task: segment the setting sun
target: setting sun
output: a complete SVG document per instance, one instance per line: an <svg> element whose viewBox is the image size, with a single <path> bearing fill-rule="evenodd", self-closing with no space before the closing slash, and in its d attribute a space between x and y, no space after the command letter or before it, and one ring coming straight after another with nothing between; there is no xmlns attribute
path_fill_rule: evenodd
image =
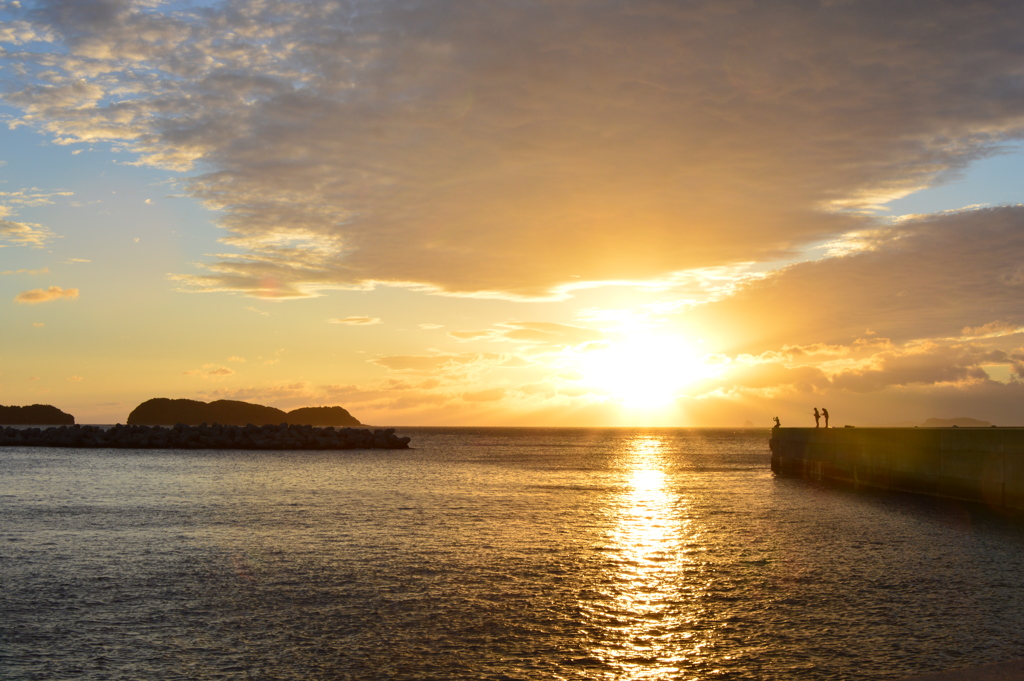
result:
<svg viewBox="0 0 1024 681"><path fill-rule="evenodd" d="M588 353L583 358L581 372L586 383L609 394L612 399L627 407L652 409L667 406L688 386L701 379L710 377L715 371L692 347L688 341L679 337L657 335L647 332L631 333L624 339Z"/></svg>

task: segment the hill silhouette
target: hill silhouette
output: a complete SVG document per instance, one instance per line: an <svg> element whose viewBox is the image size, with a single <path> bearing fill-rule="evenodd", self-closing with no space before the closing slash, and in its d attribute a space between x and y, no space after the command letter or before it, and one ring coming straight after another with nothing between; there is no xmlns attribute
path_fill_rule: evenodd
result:
<svg viewBox="0 0 1024 681"><path fill-rule="evenodd" d="M954 426L961 427L992 427L991 423L987 421L964 417L947 419L933 418L928 419L921 425L924 427L950 427Z"/></svg>
<svg viewBox="0 0 1024 681"><path fill-rule="evenodd" d="M902 428L925 427L992 427L991 422L965 417L961 417L945 419L933 417L923 422L913 421L904 421L888 422L877 424L871 424L875 427Z"/></svg>
<svg viewBox="0 0 1024 681"><path fill-rule="evenodd" d="M330 426L355 426L363 425L345 409L339 406L321 407L308 407L298 408L287 413L287 423L297 425Z"/></svg>
<svg viewBox="0 0 1024 681"><path fill-rule="evenodd" d="M72 425L76 423L74 417L51 405L34 404L29 406L6 406L0 405L0 424L9 425Z"/></svg>
<svg viewBox="0 0 1024 681"><path fill-rule="evenodd" d="M208 403L196 400L183 399L153 398L142 403L128 415L127 425L174 425L180 423L188 425L198 425L203 423L242 426L251 424L258 426L283 424L321 426L358 426L362 424L341 407L313 407L301 408L288 412L272 407L232 400L219 400Z"/></svg>

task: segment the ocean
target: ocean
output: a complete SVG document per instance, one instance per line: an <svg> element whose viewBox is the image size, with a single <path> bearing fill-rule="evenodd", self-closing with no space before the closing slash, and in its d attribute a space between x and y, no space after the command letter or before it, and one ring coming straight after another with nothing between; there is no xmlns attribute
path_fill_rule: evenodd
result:
<svg viewBox="0 0 1024 681"><path fill-rule="evenodd" d="M323 452L122 450L0 448L0 679L758 679L884 679L1024 657L1024 523L974 506L917 497L860 492L774 477L769 469L768 430L400 428L414 449Z"/></svg>

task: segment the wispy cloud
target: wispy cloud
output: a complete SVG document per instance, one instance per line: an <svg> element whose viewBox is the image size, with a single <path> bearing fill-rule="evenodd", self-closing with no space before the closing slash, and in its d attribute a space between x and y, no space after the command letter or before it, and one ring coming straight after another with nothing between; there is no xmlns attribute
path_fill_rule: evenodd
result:
<svg viewBox="0 0 1024 681"><path fill-rule="evenodd" d="M210 363L203 365L201 369L195 369L182 372L185 375L197 376L205 380L222 380L236 374L232 368Z"/></svg>
<svg viewBox="0 0 1024 681"><path fill-rule="evenodd" d="M19 275L23 274L32 275L40 275L49 273L49 268L44 268L37 269L26 269L12 270L0 271L0 275Z"/></svg>
<svg viewBox="0 0 1024 681"><path fill-rule="evenodd" d="M459 354L447 353L440 353L432 355L396 355L373 358L370 362L394 371L425 372L434 372L442 369L447 370L474 365L493 364L503 361L507 356L496 353L463 353Z"/></svg>
<svg viewBox="0 0 1024 681"><path fill-rule="evenodd" d="M0 220L0 248L7 246L26 246L36 248L42 248L57 236L52 231L45 227L38 224Z"/></svg>
<svg viewBox="0 0 1024 681"><path fill-rule="evenodd" d="M463 393L460 397L464 400L472 402L491 402L498 401L504 398L506 393L505 388L495 388L487 390Z"/></svg>
<svg viewBox="0 0 1024 681"><path fill-rule="evenodd" d="M536 345L569 346L602 340L605 336L602 332L582 327L564 324L547 322L507 322L490 329L455 331L448 332L448 336L459 341L476 341L483 340L512 341Z"/></svg>
<svg viewBox="0 0 1024 681"><path fill-rule="evenodd" d="M35 207L49 205L53 204L57 198L64 198L73 196L73 192L63 191L45 191L38 188L33 188L7 192L0 192L0 204L7 204L3 207L9 210L9 206L30 207Z"/></svg>
<svg viewBox="0 0 1024 681"><path fill-rule="evenodd" d="M362 316L349 316L351 317L339 318L333 318L326 321L332 324L339 324L363 326L368 325L374 325L382 323L381 318Z"/></svg>

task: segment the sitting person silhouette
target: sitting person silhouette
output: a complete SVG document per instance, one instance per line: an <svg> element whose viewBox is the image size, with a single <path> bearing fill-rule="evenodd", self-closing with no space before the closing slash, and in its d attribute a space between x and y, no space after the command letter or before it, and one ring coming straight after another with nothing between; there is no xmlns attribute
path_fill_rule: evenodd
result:
<svg viewBox="0 0 1024 681"><path fill-rule="evenodd" d="M780 419L776 415L773 419L775 424L772 428L780 428L781 426Z"/></svg>

